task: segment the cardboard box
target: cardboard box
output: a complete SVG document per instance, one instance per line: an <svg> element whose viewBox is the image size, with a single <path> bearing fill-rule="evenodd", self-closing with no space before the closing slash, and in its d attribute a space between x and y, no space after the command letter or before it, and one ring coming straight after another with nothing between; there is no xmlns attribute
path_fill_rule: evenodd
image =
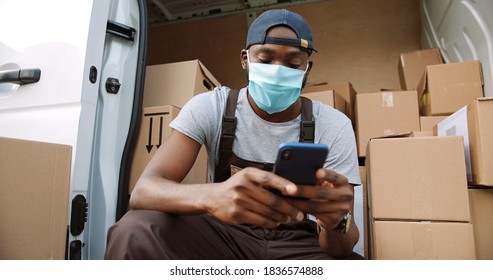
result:
<svg viewBox="0 0 493 280"><path fill-rule="evenodd" d="M330 89L328 85L322 84L324 85L319 85L307 87L303 89L302 95L313 100L317 100L334 108L338 110L347 115L348 115L347 108L347 104L344 98L339 94L334 91L335 90Z"/></svg>
<svg viewBox="0 0 493 280"><path fill-rule="evenodd" d="M474 233L476 253L477 259L484 260L493 260L493 189L469 189L469 194L473 227Z"/></svg>
<svg viewBox="0 0 493 280"><path fill-rule="evenodd" d="M493 139L493 98L478 98L462 108L436 125L435 130L435 134L440 136L459 135L463 137L464 141L464 149L468 182L471 184L480 185L493 186L493 173L490 171L493 170L493 142L490 140Z"/></svg>
<svg viewBox="0 0 493 280"><path fill-rule="evenodd" d="M427 131L433 132L433 128L441 121L445 119L448 116L421 116L420 119L420 131L423 132L429 132Z"/></svg>
<svg viewBox="0 0 493 280"><path fill-rule="evenodd" d="M368 178L367 184L370 215L373 220L390 220L447 221L470 222L470 215L462 137L398 137L374 139L369 140L366 163Z"/></svg>
<svg viewBox="0 0 493 280"><path fill-rule="evenodd" d="M401 87L404 90L416 90L418 85L427 65L443 64L443 61L440 52L439 48L431 48L429 49L417 50L401 53L398 65L398 69Z"/></svg>
<svg viewBox="0 0 493 280"><path fill-rule="evenodd" d="M0 138L0 259L22 260L29 259L37 260L52 259L63 260L65 255L68 221L68 210L72 153L72 147L64 145L5 138Z"/></svg>
<svg viewBox="0 0 493 280"><path fill-rule="evenodd" d="M209 91L221 85L199 60L191 60L187 61L166 64L146 66L143 107L149 107L171 105L181 108L192 96Z"/></svg>
<svg viewBox="0 0 493 280"><path fill-rule="evenodd" d="M476 259L475 246L474 242L473 227L471 223L451 222L431 222L387 221L374 221L373 226L372 259L379 260L472 260Z"/></svg>
<svg viewBox="0 0 493 280"><path fill-rule="evenodd" d="M180 109L174 106L168 105L154 107L144 108L141 126L134 153L131 167L129 193L131 193L137 181L150 160L157 150L170 134L172 129L169 126L170 122L178 115ZM185 183L206 183L208 179L207 154L205 147L202 147L196 160L192 168L183 181Z"/></svg>
<svg viewBox="0 0 493 280"><path fill-rule="evenodd" d="M347 106L346 110L346 114L351 120L354 127L354 106L357 92L354 89L351 83L349 82L330 82L326 84L328 85L328 87L332 88L335 92L339 94L345 99Z"/></svg>
<svg viewBox="0 0 493 280"><path fill-rule="evenodd" d="M366 156L366 149L368 141L371 138L389 135L393 135L405 132L420 130L418 104L416 91L404 91L392 92L388 91L384 92L357 94L356 98L355 110L356 122L356 136L358 151L358 156L362 157Z"/></svg>
<svg viewBox="0 0 493 280"><path fill-rule="evenodd" d="M336 83L332 82L328 82L330 83L327 83L327 86L332 89L343 97L348 104L353 105L354 105L355 101L356 95L357 94L352 85L350 82L340 82Z"/></svg>
<svg viewBox="0 0 493 280"><path fill-rule="evenodd" d="M367 186L367 178L366 167L364 166L359 166L359 170L362 184L363 198L363 228L359 228L360 234L364 236L364 256L366 259L370 259L369 244L370 244L369 239L369 228L370 230L369 223L368 203Z"/></svg>
<svg viewBox="0 0 493 280"><path fill-rule="evenodd" d="M453 113L477 98L483 97L483 83L480 63L476 60L471 61L436 65L428 65L419 85L418 90L420 110L420 114L424 116L439 115L449 115Z"/></svg>
<svg viewBox="0 0 493 280"><path fill-rule="evenodd" d="M471 162L472 183L475 184L482 185L493 186L493 102L493 98L480 98L470 103L467 107L468 130L469 140L469 147Z"/></svg>
<svg viewBox="0 0 493 280"><path fill-rule="evenodd" d="M412 134L413 137L426 137L435 136L433 132L434 131L413 131Z"/></svg>

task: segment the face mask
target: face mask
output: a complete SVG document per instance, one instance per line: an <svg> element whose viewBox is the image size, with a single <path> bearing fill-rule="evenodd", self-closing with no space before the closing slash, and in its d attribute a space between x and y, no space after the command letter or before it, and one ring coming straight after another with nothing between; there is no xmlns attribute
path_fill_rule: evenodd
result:
<svg viewBox="0 0 493 280"><path fill-rule="evenodd" d="M289 107L297 100L300 95L304 76L306 71L290 68L285 66L250 62L249 53L247 50L247 57L249 65L249 81L248 90L250 95L258 106L269 114L272 114L286 110Z"/></svg>

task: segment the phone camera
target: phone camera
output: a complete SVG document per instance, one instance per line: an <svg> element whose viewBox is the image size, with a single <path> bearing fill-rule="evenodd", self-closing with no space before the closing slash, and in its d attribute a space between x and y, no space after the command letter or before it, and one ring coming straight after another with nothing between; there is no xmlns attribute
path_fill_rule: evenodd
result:
<svg viewBox="0 0 493 280"><path fill-rule="evenodd" d="M286 150L282 152L281 157L282 160L288 160L290 159L292 154L292 150Z"/></svg>

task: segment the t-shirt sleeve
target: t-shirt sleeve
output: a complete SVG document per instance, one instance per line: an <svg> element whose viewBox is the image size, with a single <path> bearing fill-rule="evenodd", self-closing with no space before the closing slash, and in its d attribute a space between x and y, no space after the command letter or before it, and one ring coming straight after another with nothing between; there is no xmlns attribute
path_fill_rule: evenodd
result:
<svg viewBox="0 0 493 280"><path fill-rule="evenodd" d="M219 128L220 124L221 109L218 104L223 95L218 91L214 90L214 91L199 94L190 99L183 107L176 118L170 123L170 127L184 134L198 142L201 145L206 144L211 141Z"/></svg>

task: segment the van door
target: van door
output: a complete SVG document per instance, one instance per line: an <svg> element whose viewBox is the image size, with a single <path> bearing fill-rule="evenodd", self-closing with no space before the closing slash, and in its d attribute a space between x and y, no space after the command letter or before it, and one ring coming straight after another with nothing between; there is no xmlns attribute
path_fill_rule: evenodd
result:
<svg viewBox="0 0 493 280"><path fill-rule="evenodd" d="M35 0L8 0L0 2L0 101L0 136L5 137L71 145L73 151L72 160L66 252L66 259L103 259L107 229L126 209L128 193L128 166L140 119L145 66L146 42L147 38L145 0L68 1L60 0L39 1Z"/></svg>

